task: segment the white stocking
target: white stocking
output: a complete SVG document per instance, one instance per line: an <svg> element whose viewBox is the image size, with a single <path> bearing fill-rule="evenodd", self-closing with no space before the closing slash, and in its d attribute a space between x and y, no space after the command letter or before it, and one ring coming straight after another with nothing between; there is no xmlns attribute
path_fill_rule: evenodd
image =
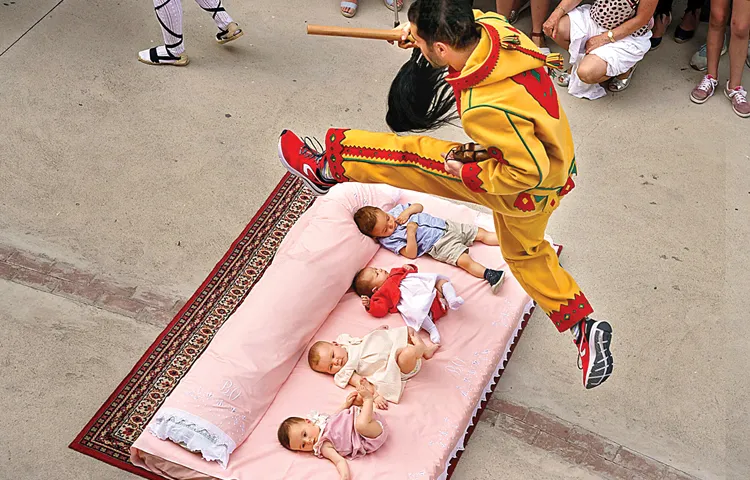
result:
<svg viewBox="0 0 750 480"><path fill-rule="evenodd" d="M196 0L200 7L204 10L212 14L213 19L220 30L226 30L227 25L233 22L232 18L228 14L223 7L221 0Z"/></svg>
<svg viewBox="0 0 750 480"><path fill-rule="evenodd" d="M154 5L157 18L161 26L165 45L157 47L157 51L160 56L166 56L170 54L174 56L179 57L184 51L182 23L183 12L180 0L154 0Z"/></svg>
<svg viewBox="0 0 750 480"><path fill-rule="evenodd" d="M438 330L436 326L432 320L431 315L424 319L422 325L422 329L429 333L430 339L434 344L440 344L441 340Z"/></svg>
<svg viewBox="0 0 750 480"><path fill-rule="evenodd" d="M443 294L445 298L448 303L451 310L457 310L464 303L464 299L462 297L458 296L451 282L443 283L442 290Z"/></svg>

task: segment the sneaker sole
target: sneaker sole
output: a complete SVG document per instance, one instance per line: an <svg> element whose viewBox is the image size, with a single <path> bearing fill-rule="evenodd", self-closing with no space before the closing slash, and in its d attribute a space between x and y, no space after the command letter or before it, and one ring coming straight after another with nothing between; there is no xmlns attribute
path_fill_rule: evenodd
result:
<svg viewBox="0 0 750 480"><path fill-rule="evenodd" d="M742 118L746 118L750 117L750 113L746 114L739 113L734 107L732 104L732 109L735 114ZM724 90L723 88L725 96L731 103L731 98L725 88Z"/></svg>
<svg viewBox="0 0 750 480"><path fill-rule="evenodd" d="M586 388L590 389L600 385L609 378L613 370L613 359L611 354L610 347L612 336L612 330L610 324L605 321L597 321L591 328L589 336L589 348L593 347L595 350L595 356L593 362L590 362L586 374Z"/></svg>
<svg viewBox="0 0 750 480"><path fill-rule="evenodd" d="M278 144L278 150L279 158L281 162L290 173L303 181L308 188L317 196L324 196L328 191L328 189L323 190L304 175L300 172L293 168L286 160L282 152L281 137Z"/></svg>
<svg viewBox="0 0 750 480"><path fill-rule="evenodd" d="M504 271L503 274L500 280L495 284L491 286L491 293L496 294L499 290L503 284L507 275Z"/></svg>
<svg viewBox="0 0 750 480"><path fill-rule="evenodd" d="M713 94L708 96L704 99L698 99L693 96L691 92L690 97L691 101L694 103L699 104L703 104L709 100L713 95Z"/></svg>

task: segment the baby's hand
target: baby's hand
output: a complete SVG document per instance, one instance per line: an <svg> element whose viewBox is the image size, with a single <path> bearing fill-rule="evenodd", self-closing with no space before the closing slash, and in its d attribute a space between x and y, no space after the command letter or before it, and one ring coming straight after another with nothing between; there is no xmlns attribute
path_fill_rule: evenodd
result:
<svg viewBox="0 0 750 480"><path fill-rule="evenodd" d="M375 389L373 385L366 379L362 378L359 383L357 390L360 396L364 399L373 399L374 397Z"/></svg>
<svg viewBox="0 0 750 480"><path fill-rule="evenodd" d="M364 296L361 296L361 300L363 305L366 309L369 309L370 303L370 298L366 296L362 295Z"/></svg>
<svg viewBox="0 0 750 480"><path fill-rule="evenodd" d="M414 222L409 222L406 227L407 228L407 232L410 231L416 232L418 228L418 224Z"/></svg>
<svg viewBox="0 0 750 480"><path fill-rule="evenodd" d="M378 395L378 396L374 398L374 404L377 409L383 410L387 410L388 408L388 402L380 395Z"/></svg>
<svg viewBox="0 0 750 480"><path fill-rule="evenodd" d="M401 267L405 270L408 271L415 271L415 267L411 264L405 264Z"/></svg>
<svg viewBox="0 0 750 480"><path fill-rule="evenodd" d="M356 399L358 395L357 391L351 391L347 396L345 401L342 405L342 410L345 410L351 407Z"/></svg>
<svg viewBox="0 0 750 480"><path fill-rule="evenodd" d="M397 218L396 216L396 222L400 225L402 225L407 222L410 216L408 211L404 210Z"/></svg>

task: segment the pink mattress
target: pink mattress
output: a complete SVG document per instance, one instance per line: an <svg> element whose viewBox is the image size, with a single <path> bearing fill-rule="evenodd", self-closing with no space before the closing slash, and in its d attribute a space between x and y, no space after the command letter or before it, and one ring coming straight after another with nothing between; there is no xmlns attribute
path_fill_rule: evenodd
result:
<svg viewBox="0 0 750 480"><path fill-rule="evenodd" d="M401 402L383 413L390 428L389 440L375 453L348 463L355 480L385 479L445 479L450 460L463 448L463 439L481 402L488 392L512 345L525 313L531 309L533 302L510 275L498 294L493 296L485 283L458 269L424 257L415 261L421 271L441 273L449 276L466 303L457 311L452 311L437 322L442 338L442 345L432 360L425 362L420 373L408 381ZM312 410L328 412L341 403L346 392L334 386L333 377L315 373L307 366L305 348L298 352L299 359L248 437L231 455L226 470L215 462L208 462L171 442L160 440L146 430L134 443L131 459L135 464L170 478L264 479L336 479L336 468L328 461L307 454L288 452L277 443L276 434L279 423L289 415L305 416ZM383 323L395 328L404 325L399 315L391 315L380 321L364 312L357 294L349 292L343 296L308 344L321 339L332 340L341 332L361 336ZM426 212L458 221L473 222L489 230L493 230L491 216L427 195L404 191L398 203L417 202L424 204ZM498 247L476 245L471 248L472 257L487 266L500 269L505 266ZM380 248L368 264L388 269L406 263L406 259L398 257ZM309 295L326 295L325 291L310 291Z"/></svg>

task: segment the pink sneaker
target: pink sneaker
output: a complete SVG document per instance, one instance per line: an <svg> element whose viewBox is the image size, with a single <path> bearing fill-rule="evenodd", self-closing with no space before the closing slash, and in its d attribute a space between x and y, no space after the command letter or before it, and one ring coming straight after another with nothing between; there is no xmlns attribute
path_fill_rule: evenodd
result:
<svg viewBox="0 0 750 480"><path fill-rule="evenodd" d="M710 75L706 74L697 86L691 91L690 98L694 103L701 104L705 103L714 93L715 89L718 85L718 81Z"/></svg>
<svg viewBox="0 0 750 480"><path fill-rule="evenodd" d="M733 89L729 89L729 82L727 82L724 92L726 97L731 101L734 112L739 116L743 118L750 117L750 104L747 100L747 93L743 87L739 86Z"/></svg>

